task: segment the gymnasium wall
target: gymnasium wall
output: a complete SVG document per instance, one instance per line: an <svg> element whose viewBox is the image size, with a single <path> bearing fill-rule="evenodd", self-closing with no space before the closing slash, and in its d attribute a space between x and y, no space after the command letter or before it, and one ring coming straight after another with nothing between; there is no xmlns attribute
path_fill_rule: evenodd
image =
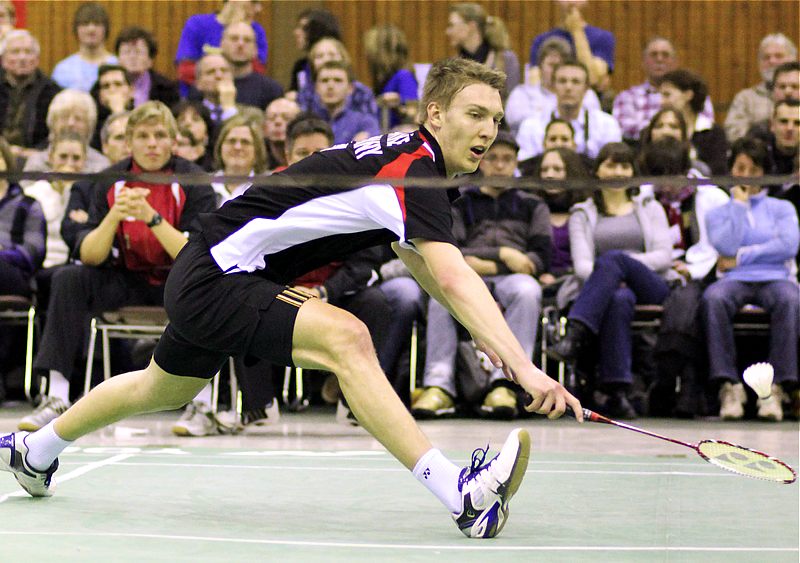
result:
<svg viewBox="0 0 800 563"><path fill-rule="evenodd" d="M793 0L591 0L584 12L588 23L613 31L617 40L616 63L613 83L617 91L642 81L641 51L648 38L659 35L670 38L676 46L682 66L695 70L705 77L718 110L724 112L736 91L759 81L756 57L759 40L768 33L781 31L800 44L800 2ZM361 45L364 31L375 24L392 23L402 28L410 38L411 62L428 62L447 56L451 52L444 34L448 13L449 2L426 0L319 0L264 0L258 19L266 29L270 45L268 71L281 82L286 83L292 63L299 55L291 36L297 14L307 7L326 7L340 18L346 43L353 54L357 74L365 83L369 80L367 68L362 56ZM214 11L222 4L217 0L104 0L111 18L110 39L125 25L139 25L153 30L160 46L155 69L171 75L174 55L183 23L190 14ZM40 0L26 2L27 24L42 43L41 67L49 72L55 63L77 49L71 26L72 16L79 0ZM509 29L513 48L523 64L527 61L532 37L555 26L560 17L557 5L549 0L491 0L480 2L490 14L503 17Z"/></svg>

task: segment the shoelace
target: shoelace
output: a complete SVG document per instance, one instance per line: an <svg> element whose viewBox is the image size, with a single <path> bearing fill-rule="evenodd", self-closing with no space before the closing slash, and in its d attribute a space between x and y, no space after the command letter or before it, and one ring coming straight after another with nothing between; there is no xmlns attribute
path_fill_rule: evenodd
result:
<svg viewBox="0 0 800 563"><path fill-rule="evenodd" d="M484 467L483 465L490 446L487 444L486 448L478 448L473 451L470 467L468 471L465 469L459 477L459 489L466 483L478 476Z"/></svg>

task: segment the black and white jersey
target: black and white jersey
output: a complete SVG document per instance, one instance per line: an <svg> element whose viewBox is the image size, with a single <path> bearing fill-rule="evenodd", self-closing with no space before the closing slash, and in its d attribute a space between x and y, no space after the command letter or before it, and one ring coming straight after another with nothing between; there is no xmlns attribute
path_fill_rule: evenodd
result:
<svg viewBox="0 0 800 563"><path fill-rule="evenodd" d="M413 133L393 133L343 145L338 145L312 155L276 175L286 180L286 187L253 187L215 212L201 216L202 231L214 260L224 273L256 272L280 283L286 283L307 272L358 250L396 240L408 248L414 248L408 241L417 238L454 244L450 204L453 190L412 188L380 182L380 178L444 177L446 173L441 149L431 134L423 129ZM299 187L294 179L301 175L338 175L374 177L376 182L357 188Z"/></svg>

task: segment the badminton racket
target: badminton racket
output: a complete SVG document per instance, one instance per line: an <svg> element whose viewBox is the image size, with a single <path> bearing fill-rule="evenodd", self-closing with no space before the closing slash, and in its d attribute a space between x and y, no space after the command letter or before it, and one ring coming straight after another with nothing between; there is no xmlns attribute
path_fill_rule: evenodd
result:
<svg viewBox="0 0 800 563"><path fill-rule="evenodd" d="M610 419L583 407L584 420L592 422L612 425L665 441L684 446L693 450L703 459L712 464L737 474L758 479L787 484L793 483L797 478L796 473L792 467L778 459L758 451L724 441L707 439L694 444L671 438L621 422ZM574 411L568 406L566 411L574 416Z"/></svg>

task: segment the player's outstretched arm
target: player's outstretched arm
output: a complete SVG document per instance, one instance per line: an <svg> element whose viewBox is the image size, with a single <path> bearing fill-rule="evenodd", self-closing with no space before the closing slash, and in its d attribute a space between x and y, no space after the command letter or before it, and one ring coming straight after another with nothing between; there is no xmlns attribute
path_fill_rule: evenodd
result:
<svg viewBox="0 0 800 563"><path fill-rule="evenodd" d="M579 416L582 411L580 402L558 383L534 366L507 325L500 310L483 281L465 262L459 250L452 244L416 239L413 242L419 253L393 245L397 253L426 292L443 304L470 333L480 347L488 353L493 362L531 394L534 400L526 409L555 418L561 416L568 404Z"/></svg>

